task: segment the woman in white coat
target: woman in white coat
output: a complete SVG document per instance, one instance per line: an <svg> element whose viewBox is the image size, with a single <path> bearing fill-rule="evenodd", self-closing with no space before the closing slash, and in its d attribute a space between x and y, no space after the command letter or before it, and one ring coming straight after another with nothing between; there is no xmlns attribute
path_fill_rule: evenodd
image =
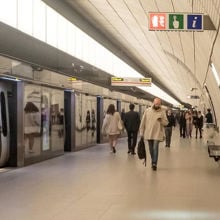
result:
<svg viewBox="0 0 220 220"><path fill-rule="evenodd" d="M113 104L110 104L108 107L107 112L104 119L102 127L102 133L108 135L109 139L109 142L111 150L114 153L116 153L116 149L117 141L122 129L122 125L121 118L119 112L116 112L115 107Z"/></svg>

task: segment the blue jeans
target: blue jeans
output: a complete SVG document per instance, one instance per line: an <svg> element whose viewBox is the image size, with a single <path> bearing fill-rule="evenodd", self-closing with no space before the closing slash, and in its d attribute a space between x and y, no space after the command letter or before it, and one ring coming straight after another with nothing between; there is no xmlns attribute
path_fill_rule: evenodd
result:
<svg viewBox="0 0 220 220"><path fill-rule="evenodd" d="M153 164L157 165L158 157L158 156L159 140L148 140L149 149L151 157L152 163Z"/></svg>

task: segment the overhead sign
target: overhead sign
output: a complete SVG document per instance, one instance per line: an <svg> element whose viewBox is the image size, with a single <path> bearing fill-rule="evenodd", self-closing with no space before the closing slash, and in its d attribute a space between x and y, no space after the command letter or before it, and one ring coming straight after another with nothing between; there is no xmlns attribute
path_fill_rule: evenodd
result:
<svg viewBox="0 0 220 220"><path fill-rule="evenodd" d="M149 30L152 31L177 31L175 30L182 31L203 31L203 14L199 14L175 13L162 13L150 12L149 15Z"/></svg>
<svg viewBox="0 0 220 220"><path fill-rule="evenodd" d="M67 80L74 82L78 81L76 77L71 77Z"/></svg>
<svg viewBox="0 0 220 220"><path fill-rule="evenodd" d="M115 77L111 77L111 85L114 86L151 86L151 80L152 82L151 78L127 78Z"/></svg>

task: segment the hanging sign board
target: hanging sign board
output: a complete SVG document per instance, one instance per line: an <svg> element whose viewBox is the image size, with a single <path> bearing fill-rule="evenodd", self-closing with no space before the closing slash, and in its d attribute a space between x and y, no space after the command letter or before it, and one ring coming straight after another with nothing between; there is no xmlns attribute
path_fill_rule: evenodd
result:
<svg viewBox="0 0 220 220"><path fill-rule="evenodd" d="M203 14L199 13L191 13L193 14L185 13L167 13L163 12L159 13L155 12L149 12L149 30L152 31L202 31L204 30L203 25Z"/></svg>
<svg viewBox="0 0 220 220"><path fill-rule="evenodd" d="M127 78L115 77L111 77L111 85L114 86L151 86L151 78Z"/></svg>

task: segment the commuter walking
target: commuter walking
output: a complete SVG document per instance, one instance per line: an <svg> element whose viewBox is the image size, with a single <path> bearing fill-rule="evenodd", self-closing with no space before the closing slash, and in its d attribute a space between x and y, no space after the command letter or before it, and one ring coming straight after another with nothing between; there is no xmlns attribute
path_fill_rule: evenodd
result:
<svg viewBox="0 0 220 220"><path fill-rule="evenodd" d="M123 108L121 112L121 119L124 124L125 116L125 109Z"/></svg>
<svg viewBox="0 0 220 220"><path fill-rule="evenodd" d="M197 139L198 131L199 129L200 138L202 138L202 134L203 122L203 117L200 110L199 112L198 110L198 113L195 126L196 130L196 137Z"/></svg>
<svg viewBox="0 0 220 220"><path fill-rule="evenodd" d="M117 141L121 131L122 125L121 118L119 112L116 112L115 107L113 104L110 104L108 107L107 112L104 119L102 127L102 133L108 135L111 152L116 153L116 149Z"/></svg>
<svg viewBox="0 0 220 220"><path fill-rule="evenodd" d="M166 144L165 147L170 147L172 134L172 127L175 127L175 119L174 115L173 115L171 110L170 109L168 110L166 115L168 120L168 124L165 127L165 138L166 136L165 140Z"/></svg>
<svg viewBox="0 0 220 220"><path fill-rule="evenodd" d="M128 138L128 153L132 153L130 154L135 155L135 149L137 141L137 137L140 123L140 116L138 112L134 111L135 105L130 103L129 108L131 110L126 113L125 114L124 121L124 125L127 132Z"/></svg>
<svg viewBox="0 0 220 220"><path fill-rule="evenodd" d="M192 115L190 111L187 111L185 115L186 123L186 136L187 138L191 138L192 136L193 121Z"/></svg>
<svg viewBox="0 0 220 220"><path fill-rule="evenodd" d="M161 101L159 98L155 98L153 102L153 106L150 108L146 109L143 116L141 120L140 129L140 136L145 138L143 139L148 141L148 142L150 154L151 155L152 169L156 171L157 169L158 155L159 141L163 141L164 135L164 128L168 123L168 121L166 115L165 110L162 109L161 105Z"/></svg>
<svg viewBox="0 0 220 220"><path fill-rule="evenodd" d="M181 137L185 138L186 134L186 125L185 112L183 111L180 112L179 122L180 136Z"/></svg>

